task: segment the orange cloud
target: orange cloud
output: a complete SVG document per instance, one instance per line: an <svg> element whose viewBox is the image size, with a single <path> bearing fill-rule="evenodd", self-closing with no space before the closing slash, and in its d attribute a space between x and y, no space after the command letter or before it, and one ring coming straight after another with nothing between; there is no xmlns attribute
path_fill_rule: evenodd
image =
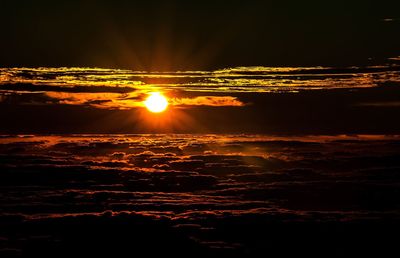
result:
<svg viewBox="0 0 400 258"><path fill-rule="evenodd" d="M92 106L97 108L110 109L122 109L120 110L135 108L133 107L143 106L140 97L137 93L76 93L54 92L46 92L46 95L51 98L58 101L58 103L62 104L71 105L87 105Z"/></svg>
<svg viewBox="0 0 400 258"><path fill-rule="evenodd" d="M71 105L86 105L103 109L114 109L127 110L138 107L144 107L143 101L146 95L143 93L75 93L59 92L45 92L46 96L56 101L60 104ZM228 96L201 96L193 98L170 98L168 103L172 106L216 106L214 107L223 106L246 106L243 102L239 101L236 97Z"/></svg>
<svg viewBox="0 0 400 258"><path fill-rule="evenodd" d="M172 105L179 106L245 106L245 104L237 99L236 97L228 96L198 96L200 97L190 98L173 98L170 100Z"/></svg>

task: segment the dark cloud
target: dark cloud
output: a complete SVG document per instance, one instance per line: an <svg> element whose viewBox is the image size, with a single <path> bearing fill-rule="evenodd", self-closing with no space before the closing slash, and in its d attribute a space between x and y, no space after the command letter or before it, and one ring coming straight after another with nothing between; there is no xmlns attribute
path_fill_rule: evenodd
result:
<svg viewBox="0 0 400 258"><path fill-rule="evenodd" d="M361 103L357 105L361 106L365 106L369 107L367 106L374 107L395 107L399 108L400 106L400 102L377 102L373 103L374 102L370 103Z"/></svg>
<svg viewBox="0 0 400 258"><path fill-rule="evenodd" d="M172 106L161 116L152 115L141 106L141 102L128 99L138 93L69 93L57 92L35 93L30 92L20 93L7 93L0 104L0 119L3 125L0 129L3 134L62 133L181 133L258 133L302 135L307 134L395 134L400 130L400 125L395 118L399 115L398 101L400 94L398 82L387 82L382 85L357 89L328 89L257 93L257 92L229 92L224 93L212 92L197 92L189 91L177 93L180 98L189 98L193 100L201 96L230 97L248 105L240 106ZM176 148L186 146L173 146L171 152L180 151ZM367 83L381 84L373 78ZM207 145L203 151L212 151ZM336 121L339 116L341 123Z"/></svg>
<svg viewBox="0 0 400 258"><path fill-rule="evenodd" d="M175 252L179 245L186 245L178 252L198 252L202 255L243 256L250 254L270 253L274 254L282 251L281 246L298 246L297 254L328 248L337 252L360 252L360 245L371 244L366 252L376 252L382 248L393 251L393 243L385 232L398 229L400 164L398 154L400 146L398 136L318 136L296 137L241 135L179 135L172 136L156 135L72 135L68 136L9 136L1 138L0 172L0 241L2 254L30 256L39 253L48 254L78 252L85 253L101 243L103 247L93 252L108 252L147 249L149 245L168 246L164 253ZM170 152L174 147L181 151ZM343 234L350 236L343 240Z"/></svg>

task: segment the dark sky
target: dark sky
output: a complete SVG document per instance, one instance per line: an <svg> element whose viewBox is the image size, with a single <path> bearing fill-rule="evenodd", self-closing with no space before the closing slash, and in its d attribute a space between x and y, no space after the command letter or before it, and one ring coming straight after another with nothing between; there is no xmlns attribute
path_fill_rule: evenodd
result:
<svg viewBox="0 0 400 258"><path fill-rule="evenodd" d="M245 65L285 66L316 65L331 65L336 66L374 64L391 57L399 56L400 33L400 2L395 0L371 1L351 0L321 1L159 1L88 1L27 1L17 0L15 1L2 1L0 20L2 27L2 34L0 42L0 66L6 67L23 66L37 67L42 66L94 66L132 69L137 70L170 70L209 69Z"/></svg>
<svg viewBox="0 0 400 258"><path fill-rule="evenodd" d="M98 67L148 71L221 69L225 67L254 66L315 67L310 70L304 69L273 72L270 68L226 72L221 78L221 70L192 82L188 72L179 84L169 87L163 72L159 77L145 80L142 73L132 77L129 72L121 77L106 77L116 71L82 71L49 69L41 72L34 69L1 69L0 74L1 91L0 98L0 133L145 133L149 132L315 134L361 133L366 134L397 134L400 129L399 117L400 109L399 65L394 64L400 55L400 1L361 1L355 0L321 1L145 1L9 1L1 3L0 23L2 27L0 45L0 67ZM141 107L132 106L130 110L105 109L100 104L133 103L140 97L141 88L154 86L174 98L187 98L193 102L197 97L216 98L221 96L237 99L243 106L206 105L183 108L173 106L164 116L171 121L167 126L147 125L145 120L158 120ZM357 68L315 68L316 65L329 66L356 66ZM306 88L293 92L287 89L297 84ZM205 87L206 91L192 93L197 87ZM378 63L384 68L364 68ZM182 73L170 73L176 81ZM93 87L102 82L108 88ZM79 100L88 92L86 103ZM317 85L320 90L310 90L313 85ZM127 89L118 88L128 82ZM276 92L267 92L277 86ZM241 87L248 93L240 92ZM252 86L261 88L251 90ZM120 93L112 96L108 93Z"/></svg>

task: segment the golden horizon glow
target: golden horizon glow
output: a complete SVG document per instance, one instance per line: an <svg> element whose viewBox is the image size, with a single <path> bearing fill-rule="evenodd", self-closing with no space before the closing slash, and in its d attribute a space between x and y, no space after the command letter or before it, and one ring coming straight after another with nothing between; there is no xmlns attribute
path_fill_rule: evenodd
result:
<svg viewBox="0 0 400 258"><path fill-rule="evenodd" d="M154 113L159 113L164 112L167 108L169 104L167 98L164 96L159 92L154 92L150 94L150 95L144 102L145 107L151 112Z"/></svg>

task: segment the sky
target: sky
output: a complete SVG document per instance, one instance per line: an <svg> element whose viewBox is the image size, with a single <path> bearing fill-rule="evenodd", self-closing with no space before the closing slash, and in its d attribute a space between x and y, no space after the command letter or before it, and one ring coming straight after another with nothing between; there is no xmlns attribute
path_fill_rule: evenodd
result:
<svg viewBox="0 0 400 258"><path fill-rule="evenodd" d="M0 130L2 134L57 133L234 133L295 134L395 134L400 130L400 124L396 118L400 113L399 95L400 45L400 7L398 1L298 1L290 3L279 1L50 1L9 1L2 3L0 19L3 29L0 44L0 117L2 123ZM160 92L168 98L169 108L161 114L150 114L142 104L152 92Z"/></svg>
<svg viewBox="0 0 400 258"><path fill-rule="evenodd" d="M399 56L400 37L398 33L400 24L400 3L394 0L370 1L353 0L323 1L227 1L116 1L28 1L19 0L2 2L0 22L3 26L0 57L0 67L61 67L59 66L118 68L151 71L210 70L240 66L342 66L375 64L383 62L388 58Z"/></svg>

